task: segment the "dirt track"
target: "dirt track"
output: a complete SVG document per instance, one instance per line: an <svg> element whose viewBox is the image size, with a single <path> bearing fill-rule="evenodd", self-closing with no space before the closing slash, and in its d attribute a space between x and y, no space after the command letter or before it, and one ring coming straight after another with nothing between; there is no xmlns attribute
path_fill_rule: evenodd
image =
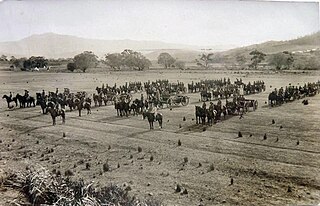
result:
<svg viewBox="0 0 320 206"><path fill-rule="evenodd" d="M66 124L62 125L60 120L53 127L50 115L41 115L39 107L32 108L8 110L3 100L0 105L1 154L0 171L24 169L26 165L41 165L51 170L55 169L63 172L68 169L74 172L74 178L83 178L87 180L94 180L96 184L106 184L111 183L131 185L131 193L140 196L154 196L168 205L242 205L283 205L320 204L320 126L320 94L309 99L309 105L305 106L299 100L276 108L268 108L265 103L269 91L276 87L318 80L319 73L309 74L265 74L259 73L243 74L202 72L194 73L172 71L168 74L164 72L132 72L128 74L121 72L104 74L22 73L0 72L1 96L10 91L22 93L24 89L29 89L33 95L42 89L54 91L57 86L62 91L65 86L74 91L85 90L90 93L94 92L95 87L107 82L112 86L116 81L119 85L127 81L144 81L158 79L180 80L186 83L202 78L216 79L222 77L241 78L246 82L260 79L266 81L267 92L247 97L259 101L259 110L245 114L243 119L234 116L205 129L194 121L194 106L199 104L199 94L192 94L189 105L185 107L176 107L171 111L167 109L160 110L164 117L164 128L150 131L146 120L142 120L141 116L132 116L128 118L117 117L113 106L94 108L91 115L77 116L77 112L67 112ZM175 187L178 183L188 190L187 196L175 192ZM112 171L101 173L103 165L108 160ZM85 168L85 162L91 163L90 171ZM237 138L238 131L242 132L243 138ZM142 147L142 153L137 151L138 146ZM184 164L184 157L188 157L188 162ZM210 164L214 165L214 170L210 171ZM232 177L235 184L229 185ZM266 132L267 140L262 139ZM292 192L288 192L288 187L292 188ZM178 140L183 144L178 146ZM52 147L53 153L48 152ZM274 118L275 124L271 123ZM152 155L154 160L150 161Z"/></svg>

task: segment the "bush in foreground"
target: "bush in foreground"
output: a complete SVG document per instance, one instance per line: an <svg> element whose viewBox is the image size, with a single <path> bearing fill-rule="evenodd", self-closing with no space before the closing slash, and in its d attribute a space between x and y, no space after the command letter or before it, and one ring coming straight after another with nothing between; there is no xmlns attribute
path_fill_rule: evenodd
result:
<svg viewBox="0 0 320 206"><path fill-rule="evenodd" d="M17 189L20 189L22 193L26 196L32 205L50 205L63 206L67 205L72 206L78 206L82 205L91 206L113 205L122 206L159 206L163 204L159 201L154 199L140 200L130 196L126 190L116 185L111 185L100 188L96 188L92 183L88 184L81 180L72 180L68 177L64 177L53 175L43 168L38 170L29 170L25 173L22 173L18 175L9 175L5 181L7 186L11 186Z"/></svg>

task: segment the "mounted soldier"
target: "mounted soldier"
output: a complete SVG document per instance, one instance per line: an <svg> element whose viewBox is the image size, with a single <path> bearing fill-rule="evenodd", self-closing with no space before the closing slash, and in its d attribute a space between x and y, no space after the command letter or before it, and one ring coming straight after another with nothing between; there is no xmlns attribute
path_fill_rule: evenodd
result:
<svg viewBox="0 0 320 206"><path fill-rule="evenodd" d="M30 99L29 98L29 91L27 90L25 90L25 94L24 95L26 100Z"/></svg>

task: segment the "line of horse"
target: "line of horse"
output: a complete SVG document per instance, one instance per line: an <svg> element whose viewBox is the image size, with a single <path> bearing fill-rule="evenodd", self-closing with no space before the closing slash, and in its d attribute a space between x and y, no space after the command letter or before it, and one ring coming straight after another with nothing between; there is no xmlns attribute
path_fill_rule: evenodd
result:
<svg viewBox="0 0 320 206"><path fill-rule="evenodd" d="M20 108L31 107L31 106L35 107L35 98L33 97L27 97L19 94L19 93L14 97L12 97L4 94L2 98L6 100L8 108L10 108L14 107L9 104L12 102L14 102L17 108L19 103Z"/></svg>
<svg viewBox="0 0 320 206"><path fill-rule="evenodd" d="M244 99L240 101L235 101L229 102L227 101L225 105L216 105L212 103L210 103L211 105L208 109L204 106L195 106L196 125L197 124L204 124L202 125L208 124L211 126L212 124L221 121L222 114L224 119L226 119L227 115L239 115L241 116L250 110L248 109L252 107L252 111L255 111L258 107L258 101L256 100L252 100Z"/></svg>
<svg viewBox="0 0 320 206"><path fill-rule="evenodd" d="M268 96L268 105L272 107L275 106L279 106L285 103L290 102L301 99L306 97L310 97L314 96L319 93L320 93L320 82L318 81L319 82L308 83L303 86L294 86L290 85L284 88L282 87L271 92Z"/></svg>

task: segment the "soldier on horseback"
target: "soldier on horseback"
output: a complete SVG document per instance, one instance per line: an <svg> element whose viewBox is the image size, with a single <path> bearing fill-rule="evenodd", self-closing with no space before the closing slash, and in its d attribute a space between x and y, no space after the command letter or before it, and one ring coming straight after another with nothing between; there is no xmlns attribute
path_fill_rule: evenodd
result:
<svg viewBox="0 0 320 206"><path fill-rule="evenodd" d="M217 107L221 110L222 106L222 103L220 97L217 103Z"/></svg>
<svg viewBox="0 0 320 206"><path fill-rule="evenodd" d="M206 109L206 104L207 103L203 102L202 107L205 111Z"/></svg>
<svg viewBox="0 0 320 206"><path fill-rule="evenodd" d="M29 91L27 90L25 90L25 94L24 95L27 101L29 98Z"/></svg>

